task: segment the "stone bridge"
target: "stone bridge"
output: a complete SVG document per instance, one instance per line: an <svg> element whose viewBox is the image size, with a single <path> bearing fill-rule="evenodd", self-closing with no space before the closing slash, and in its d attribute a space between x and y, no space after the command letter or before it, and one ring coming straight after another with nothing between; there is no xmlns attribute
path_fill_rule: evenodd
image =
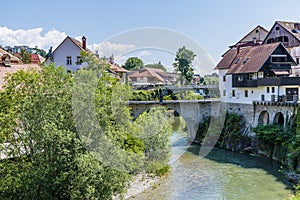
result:
<svg viewBox="0 0 300 200"><path fill-rule="evenodd" d="M227 103L222 103L217 100L177 100L173 101L165 101L161 102L155 101L130 101L129 105L132 109L132 114L135 119L143 112L153 107L163 106L175 111L183 117L187 125L191 139L194 137L197 131L199 123L203 121L206 117L210 116L214 116L216 118L220 117L221 118L225 111L232 112L244 116L245 121L248 128L255 127L258 125L274 124L278 124L284 126L295 126L295 118L297 110L298 103L286 102L274 102L256 101L251 104ZM253 136L253 133L249 132L247 133L249 134ZM223 124L218 124L219 126L223 126Z"/></svg>
<svg viewBox="0 0 300 200"><path fill-rule="evenodd" d="M150 108L163 106L169 109L173 110L183 117L187 125L188 130L191 138L195 138L194 137L198 129L199 123L204 119L209 116L217 116L221 114L220 109L220 101L216 100L171 100L169 101L165 101L161 102L157 101L129 101L129 105L132 109L132 115L135 119L142 113L150 109Z"/></svg>

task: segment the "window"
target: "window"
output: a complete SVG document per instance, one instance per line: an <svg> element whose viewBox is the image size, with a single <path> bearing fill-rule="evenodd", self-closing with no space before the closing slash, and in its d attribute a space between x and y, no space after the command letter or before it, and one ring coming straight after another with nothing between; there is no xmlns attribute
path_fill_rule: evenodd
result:
<svg viewBox="0 0 300 200"><path fill-rule="evenodd" d="M226 80L226 75L223 75L223 82L227 81Z"/></svg>
<svg viewBox="0 0 300 200"><path fill-rule="evenodd" d="M273 87L271 89L273 94L274 92L275 94L275 87Z"/></svg>
<svg viewBox="0 0 300 200"><path fill-rule="evenodd" d="M69 65L72 65L72 57L71 56L67 56L66 59L67 59L67 63L65 64Z"/></svg>
<svg viewBox="0 0 300 200"><path fill-rule="evenodd" d="M249 80L252 80L253 78L253 74L249 74Z"/></svg>
<svg viewBox="0 0 300 200"><path fill-rule="evenodd" d="M235 91L236 90L232 90L232 97L235 97L236 96Z"/></svg>
<svg viewBox="0 0 300 200"><path fill-rule="evenodd" d="M247 97L248 97L248 90L245 90L244 92L244 96Z"/></svg>
<svg viewBox="0 0 300 200"><path fill-rule="evenodd" d="M270 88L268 86L267 88L267 93L271 92L270 91Z"/></svg>
<svg viewBox="0 0 300 200"><path fill-rule="evenodd" d="M275 28L277 32L280 28L278 27L277 27Z"/></svg>
<svg viewBox="0 0 300 200"><path fill-rule="evenodd" d="M238 81L242 82L243 80L243 76L241 75L238 76Z"/></svg>
<svg viewBox="0 0 300 200"><path fill-rule="evenodd" d="M296 64L299 65L299 57L297 57L296 60Z"/></svg>
<svg viewBox="0 0 300 200"><path fill-rule="evenodd" d="M223 96L226 96L226 90L223 90Z"/></svg>
<svg viewBox="0 0 300 200"><path fill-rule="evenodd" d="M257 73L251 73L253 74L249 74L249 80L256 80L257 78Z"/></svg>
<svg viewBox="0 0 300 200"><path fill-rule="evenodd" d="M238 63L240 59L238 58L237 58L234 64L237 64Z"/></svg>
<svg viewBox="0 0 300 200"><path fill-rule="evenodd" d="M280 63L288 61L287 60L287 55L271 55L271 62L274 63Z"/></svg>
<svg viewBox="0 0 300 200"><path fill-rule="evenodd" d="M82 57L78 56L77 55L77 60L76 64L79 65L81 65L83 62Z"/></svg>
<svg viewBox="0 0 300 200"><path fill-rule="evenodd" d="M274 38L270 38L267 40L267 44L274 43L275 42Z"/></svg>
<svg viewBox="0 0 300 200"><path fill-rule="evenodd" d="M245 58L245 60L243 62L244 65L249 59L249 57Z"/></svg>
<svg viewBox="0 0 300 200"><path fill-rule="evenodd" d="M263 72L258 72L258 78L263 78Z"/></svg>

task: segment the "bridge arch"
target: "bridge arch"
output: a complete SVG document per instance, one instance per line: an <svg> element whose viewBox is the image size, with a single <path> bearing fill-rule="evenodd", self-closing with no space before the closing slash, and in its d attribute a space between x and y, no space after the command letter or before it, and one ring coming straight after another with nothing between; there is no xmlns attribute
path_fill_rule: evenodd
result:
<svg viewBox="0 0 300 200"><path fill-rule="evenodd" d="M273 122L274 125L279 125L284 126L284 120L285 122L284 118L284 114L283 116L282 112L277 112L274 117Z"/></svg>
<svg viewBox="0 0 300 200"><path fill-rule="evenodd" d="M258 126L261 126L269 124L269 113L265 110L261 112L258 119Z"/></svg>

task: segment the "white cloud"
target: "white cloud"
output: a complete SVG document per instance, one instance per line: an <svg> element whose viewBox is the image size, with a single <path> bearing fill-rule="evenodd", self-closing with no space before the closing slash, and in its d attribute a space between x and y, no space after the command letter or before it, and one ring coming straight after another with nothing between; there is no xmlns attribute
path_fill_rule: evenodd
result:
<svg viewBox="0 0 300 200"><path fill-rule="evenodd" d="M141 52L140 52L137 57L142 58L148 57L152 55L149 51L145 51L145 50Z"/></svg>
<svg viewBox="0 0 300 200"><path fill-rule="evenodd" d="M95 52L97 50L99 54L100 57L106 56L107 57L113 55L114 55L115 58L121 57L128 52L136 48L135 47L135 46L131 44L112 43L108 41L97 44L89 45L88 44L88 48Z"/></svg>
<svg viewBox="0 0 300 200"><path fill-rule="evenodd" d="M58 31L54 29L50 30L43 35L41 34L43 30L43 28L39 28L29 29L27 30L23 29L13 30L6 27L1 27L0 25L0 44L3 46L11 46L26 45L30 47L34 47L36 46L41 49L47 50L50 46L57 47L63 40L67 35L63 32Z"/></svg>

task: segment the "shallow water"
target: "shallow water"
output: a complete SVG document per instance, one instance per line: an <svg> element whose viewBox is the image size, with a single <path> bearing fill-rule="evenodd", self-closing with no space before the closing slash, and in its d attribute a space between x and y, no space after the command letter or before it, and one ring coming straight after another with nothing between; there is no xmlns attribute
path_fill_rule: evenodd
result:
<svg viewBox="0 0 300 200"><path fill-rule="evenodd" d="M170 175L166 178L155 188L149 189L131 199L143 199L182 200L219 200L280 200L292 193L289 185L283 175L280 171L280 167L277 163L261 157L235 153L220 149L213 149L205 158L198 156L199 146L191 146L181 155L178 150L180 142L173 142L173 158L176 154L178 159L174 159L171 164L172 168Z"/></svg>

